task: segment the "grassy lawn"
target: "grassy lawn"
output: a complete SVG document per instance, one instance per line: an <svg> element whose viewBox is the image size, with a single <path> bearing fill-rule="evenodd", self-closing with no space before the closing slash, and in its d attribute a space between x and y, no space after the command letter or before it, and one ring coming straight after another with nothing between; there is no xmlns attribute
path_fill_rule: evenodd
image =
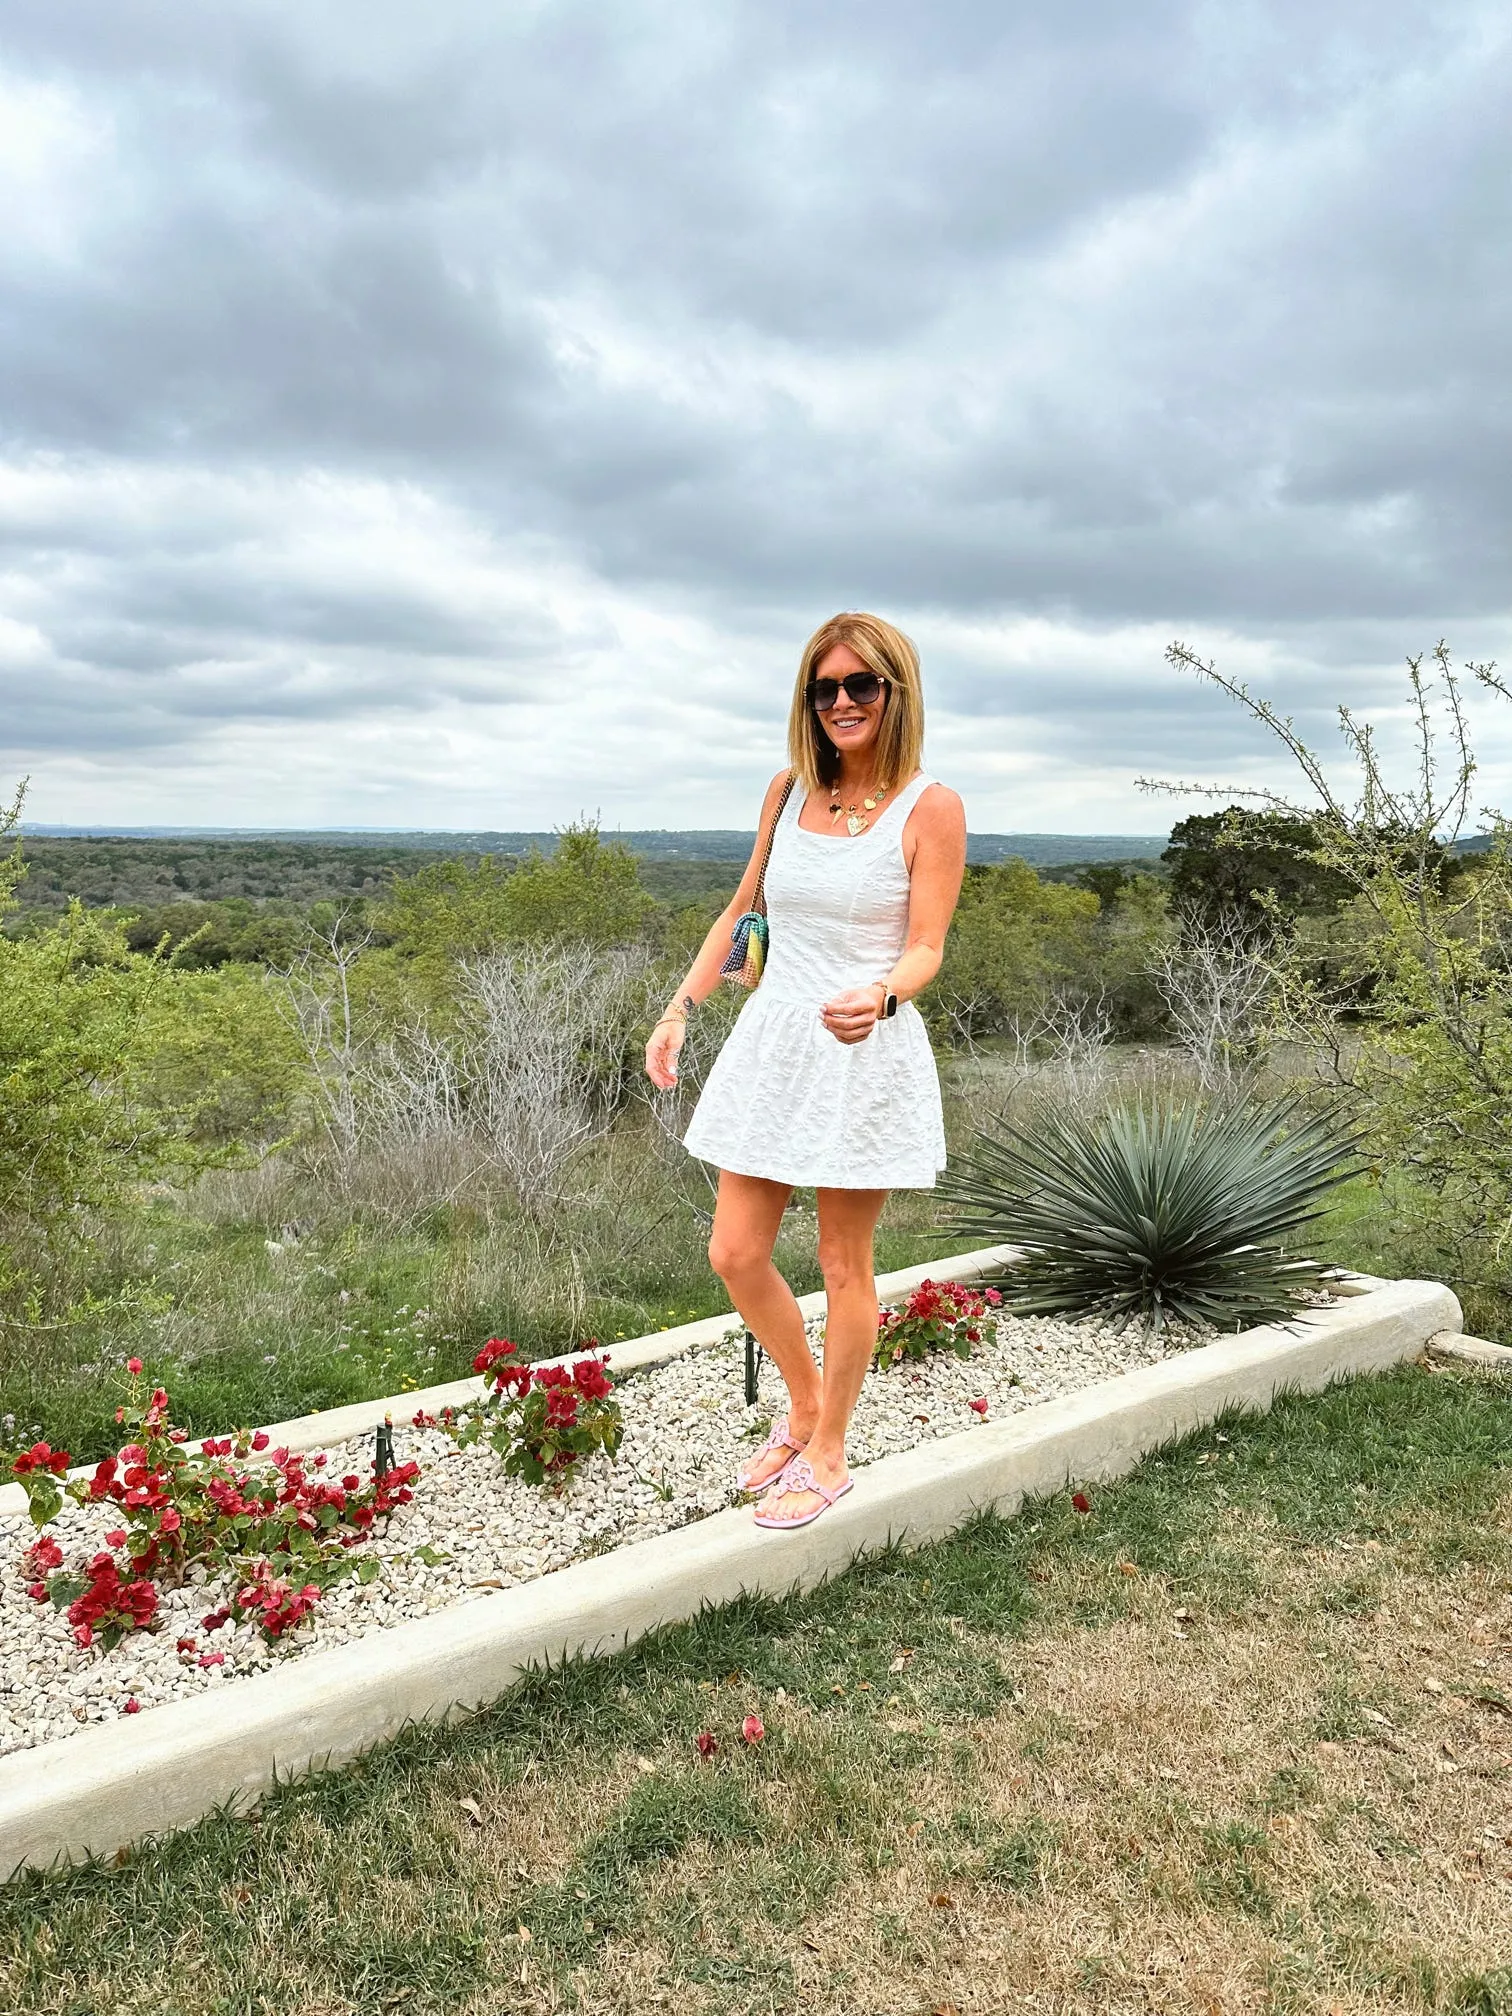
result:
<svg viewBox="0 0 1512 2016"><path fill-rule="evenodd" d="M1490 1378L1411 1367L1189 1437L1079 1515L1063 1496L915 1555L876 1559L807 1599L733 1606L629 1655L540 1677L454 1731L417 1731L344 1774L279 1791L251 1820L218 1819L114 1866L19 1882L0 1895L0 2008L36 2016L92 2016L149 2006L170 2016L543 2011L840 2012L1174 2012L1506 2016L1512 2001L1512 1395ZM765 1742L741 1744L746 1713L764 1718Z"/></svg>

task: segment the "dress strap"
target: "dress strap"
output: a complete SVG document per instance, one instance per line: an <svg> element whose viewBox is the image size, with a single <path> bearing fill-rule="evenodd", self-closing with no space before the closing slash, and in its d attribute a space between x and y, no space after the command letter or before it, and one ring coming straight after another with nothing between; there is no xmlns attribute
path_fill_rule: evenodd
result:
<svg viewBox="0 0 1512 2016"><path fill-rule="evenodd" d="M898 817L900 824L906 821L907 816L927 788L937 781L925 771L920 771L893 799L890 809L894 816Z"/></svg>

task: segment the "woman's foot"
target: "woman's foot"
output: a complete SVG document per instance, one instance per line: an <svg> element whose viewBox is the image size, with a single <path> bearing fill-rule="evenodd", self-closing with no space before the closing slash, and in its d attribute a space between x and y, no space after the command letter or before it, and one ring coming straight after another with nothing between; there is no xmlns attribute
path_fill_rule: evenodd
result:
<svg viewBox="0 0 1512 2016"><path fill-rule="evenodd" d="M809 1525L853 1487L843 1459L826 1461L815 1456L812 1448L805 1454L795 1455L761 1501L754 1516L757 1524L777 1531Z"/></svg>
<svg viewBox="0 0 1512 2016"><path fill-rule="evenodd" d="M760 1492L779 1477L794 1457L807 1449L808 1436L793 1427L788 1414L778 1416L762 1448L738 1470L736 1478L737 1489L744 1493Z"/></svg>

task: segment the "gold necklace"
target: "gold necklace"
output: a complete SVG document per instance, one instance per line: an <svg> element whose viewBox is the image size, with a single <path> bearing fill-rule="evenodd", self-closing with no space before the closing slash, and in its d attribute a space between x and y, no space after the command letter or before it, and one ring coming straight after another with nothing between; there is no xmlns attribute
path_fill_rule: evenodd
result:
<svg viewBox="0 0 1512 2016"><path fill-rule="evenodd" d="M887 783L873 786L871 793L863 797L859 806L855 802L844 806L840 799L837 785L831 787L831 801L829 809L832 821L837 820L845 812L847 830L853 838L870 826L869 814L875 810L891 788Z"/></svg>

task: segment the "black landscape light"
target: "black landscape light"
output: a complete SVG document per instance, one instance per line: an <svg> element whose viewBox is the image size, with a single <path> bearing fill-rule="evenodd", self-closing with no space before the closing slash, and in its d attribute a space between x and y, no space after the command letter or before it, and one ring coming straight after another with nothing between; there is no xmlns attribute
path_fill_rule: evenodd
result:
<svg viewBox="0 0 1512 2016"><path fill-rule="evenodd" d="M744 1333L745 1369L745 1402L747 1406L754 1406L758 1397L758 1378L762 1352L752 1332L747 1328Z"/></svg>

